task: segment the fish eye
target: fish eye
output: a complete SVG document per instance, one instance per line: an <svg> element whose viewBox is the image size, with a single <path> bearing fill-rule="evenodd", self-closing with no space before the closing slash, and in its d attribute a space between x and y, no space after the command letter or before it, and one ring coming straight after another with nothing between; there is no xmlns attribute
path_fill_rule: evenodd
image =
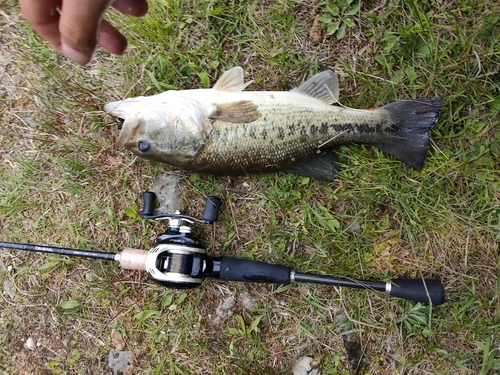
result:
<svg viewBox="0 0 500 375"><path fill-rule="evenodd" d="M151 149L151 145L149 141L141 140L143 141L139 141L138 146L139 151L143 152L147 152Z"/></svg>
<svg viewBox="0 0 500 375"><path fill-rule="evenodd" d="M125 119L118 117L117 119L119 122L118 126L118 130L121 130L123 126Z"/></svg>

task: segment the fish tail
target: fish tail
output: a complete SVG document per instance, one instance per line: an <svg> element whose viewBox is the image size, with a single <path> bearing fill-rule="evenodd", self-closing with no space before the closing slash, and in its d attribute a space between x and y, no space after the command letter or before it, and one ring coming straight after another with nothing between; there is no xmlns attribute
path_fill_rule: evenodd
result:
<svg viewBox="0 0 500 375"><path fill-rule="evenodd" d="M379 148L408 165L418 170L422 169L428 150L430 142L430 130L437 121L444 101L437 99L416 99L400 101L388 104L380 108L388 111L390 119L387 134L389 136L384 136L380 142L375 143L375 146Z"/></svg>

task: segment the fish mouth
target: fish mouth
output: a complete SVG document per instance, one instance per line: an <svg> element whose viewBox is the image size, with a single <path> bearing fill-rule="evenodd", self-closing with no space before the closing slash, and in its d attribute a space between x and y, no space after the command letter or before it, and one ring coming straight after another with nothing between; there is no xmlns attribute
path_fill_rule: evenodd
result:
<svg viewBox="0 0 500 375"><path fill-rule="evenodd" d="M130 149L130 147L137 147L137 140L143 136L145 132L145 124L144 120L132 115L128 115L125 119L123 123L122 129L121 129L117 140L117 144L121 147L126 147L124 148Z"/></svg>
<svg viewBox="0 0 500 375"><path fill-rule="evenodd" d="M120 117L116 117L116 118L118 121L117 127L120 131L123 127L123 126L125 119Z"/></svg>

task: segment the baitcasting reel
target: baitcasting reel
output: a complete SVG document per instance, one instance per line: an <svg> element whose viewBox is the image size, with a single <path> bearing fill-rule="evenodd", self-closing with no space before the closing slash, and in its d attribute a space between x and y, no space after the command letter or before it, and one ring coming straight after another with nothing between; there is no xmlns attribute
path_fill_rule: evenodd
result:
<svg viewBox="0 0 500 375"><path fill-rule="evenodd" d="M180 214L179 210L172 214L153 215L153 211L156 199L156 193L146 191L143 195L144 203L142 213L142 218L155 220L168 219L168 230L157 237L155 245L147 254L145 261L145 269L152 280L169 288L182 289L194 288L200 285L204 277L216 277L219 270L216 258L209 258L206 254L206 249L199 241L191 235L191 228L189 224L196 222L207 224L211 224L217 221L221 202L220 198L212 196L207 197L203 220Z"/></svg>
<svg viewBox="0 0 500 375"><path fill-rule="evenodd" d="M205 278L245 282L283 284L287 285L293 282L303 282L386 292L392 296L409 300L438 305L445 303L444 288L439 280L411 279L395 279L390 282L380 282L296 272L288 267L264 262L228 257L209 257L201 242L191 235L191 225L195 222L209 224L217 221L221 200L212 196L207 198L203 219L194 218L180 213L153 215L156 196L154 192L144 192L144 203L142 213L142 218L158 220L168 219L168 229L157 237L155 245L150 251L128 248L119 253L110 253L4 242L0 242L0 247L31 251L118 261L123 269L145 270L152 280L168 288L187 289L199 286Z"/></svg>

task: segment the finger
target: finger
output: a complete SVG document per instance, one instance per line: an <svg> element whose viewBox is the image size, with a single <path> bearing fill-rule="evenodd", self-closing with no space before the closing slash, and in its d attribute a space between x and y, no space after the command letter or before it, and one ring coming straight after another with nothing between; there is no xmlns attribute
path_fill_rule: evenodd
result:
<svg viewBox="0 0 500 375"><path fill-rule="evenodd" d="M98 31L102 16L108 7L110 2L109 0L99 0L77 1L72 0L63 2L59 24L59 28L61 35L61 50L64 55L74 61L82 65L86 64L90 59L97 44L98 36Z"/></svg>
<svg viewBox="0 0 500 375"><path fill-rule="evenodd" d="M101 25L98 44L103 48L114 54L121 54L125 50L127 45L127 41L125 37L113 26L103 19Z"/></svg>
<svg viewBox="0 0 500 375"><path fill-rule="evenodd" d="M20 0L21 11L26 19L37 33L41 36L57 49L60 50L61 45L59 27L59 19L60 17L58 9L61 5L61 0Z"/></svg>
<svg viewBox="0 0 500 375"><path fill-rule="evenodd" d="M105 20L103 20L101 26L98 44L103 48L114 54L121 54L126 49L127 43L126 38L114 27ZM122 13L139 17L147 13L148 9L147 0L115 0L112 5L117 10Z"/></svg>
<svg viewBox="0 0 500 375"><path fill-rule="evenodd" d="M148 11L148 7L147 0L115 0L112 5L116 9L121 13L130 15L138 17L145 15Z"/></svg>

